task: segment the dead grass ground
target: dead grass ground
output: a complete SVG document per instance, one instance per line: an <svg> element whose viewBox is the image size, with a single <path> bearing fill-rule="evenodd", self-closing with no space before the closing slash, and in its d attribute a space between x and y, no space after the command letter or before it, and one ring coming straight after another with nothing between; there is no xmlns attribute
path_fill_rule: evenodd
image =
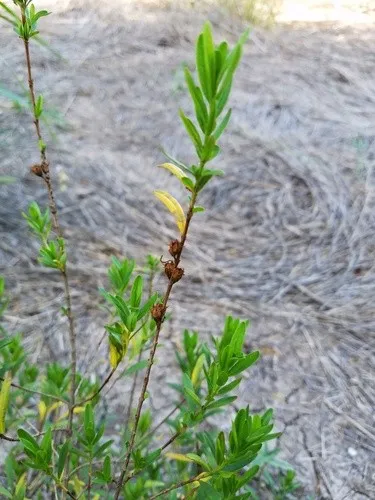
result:
<svg viewBox="0 0 375 500"><path fill-rule="evenodd" d="M183 327L199 328L202 333L217 332L227 313L253 318L248 347L262 349L263 360L251 371L241 396L254 409L274 406L285 457L295 466L307 492L314 492L314 498L351 499L375 498L374 363L375 224L374 171L375 146L374 33L373 25L313 24L296 23L265 32L256 29L246 51L233 94L233 118L218 165L226 171L225 179L212 184L202 200L209 210L193 226L185 260L187 288L178 287L170 308L174 315L166 330L165 350L160 352L156 380L151 389L151 405L167 411L169 392L161 381L174 378L173 352ZM188 161L194 157L175 114L179 105L188 106L186 95L181 90L181 62L193 63L193 42L206 14L174 6L164 9L132 1L107 4L66 0L57 7L47 3L54 14L42 27L63 58L37 48L33 49L38 84L48 103L60 109L66 120L50 150L56 172L68 174L67 189L57 193L71 260L70 272L80 340L81 369L93 368L101 375L107 370L102 360L91 363L106 315L98 308L97 288L104 283L110 254L140 256L150 252L161 255L174 231L173 222L163 220L160 207L153 201L152 189L168 186L176 192L174 183L154 166L160 161L159 144ZM0 227L0 261L13 297L7 319L11 329L22 330L34 359L48 351L50 358L64 356L68 348L65 326L58 312L62 290L55 273L39 269L35 261L36 247L27 233L20 213L33 198L45 203L45 191L27 169L38 154L29 139L32 130L27 119L0 102L1 173L16 175L20 182L1 188ZM0 83L17 92L16 78L24 78L22 49L8 29L0 29ZM243 27L214 8L208 11L218 37L234 40ZM111 412L124 412L126 387L119 385L111 401Z"/></svg>

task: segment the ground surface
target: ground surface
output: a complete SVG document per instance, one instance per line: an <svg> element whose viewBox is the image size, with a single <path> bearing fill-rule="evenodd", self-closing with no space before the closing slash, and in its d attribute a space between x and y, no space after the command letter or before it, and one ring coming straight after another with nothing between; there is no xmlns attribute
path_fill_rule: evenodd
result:
<svg viewBox="0 0 375 500"><path fill-rule="evenodd" d="M375 220L374 176L375 148L375 30L368 17L367 23L348 26L338 23L282 25L267 33L257 29L247 47L232 97L233 117L217 166L227 171L224 179L213 183L201 201L208 209L193 225L185 258L186 288L178 287L170 306L173 316L166 330L165 351L159 351L158 377L151 389L153 407L168 409L168 392L160 381L174 378L173 353L183 327L197 328L205 335L219 331L226 313L252 318L248 348L260 347L264 357L250 373L240 397L254 409L274 406L279 429L285 430L281 442L285 458L293 464L306 487L303 497L342 499L375 498L374 366ZM110 254L134 256L166 253L166 243L176 234L172 222L153 199L152 188L167 188L182 198L172 179L155 167L162 158L158 150L161 144L173 154L187 161L194 159L176 115L178 105L190 106L182 88L181 62L193 63L193 42L206 14L174 6L162 10L153 3L112 2L96 11L99 2L64 1L57 7L47 4L54 13L41 29L63 58L34 46L33 51L37 84L49 105L61 110L64 120L50 149L58 191L57 195L71 260L70 272L80 340L81 370L88 366L102 332L105 315L98 307L97 287L105 283ZM36 247L31 241L19 212L34 198L45 204L45 190L26 168L37 159L30 122L23 113L16 114L5 99L0 98L1 174L16 175L18 183L0 188L0 261L13 297L7 317L11 330L22 330L35 359L44 351L59 357L68 350L65 326L58 313L62 290L54 272L42 271L35 262ZM0 27L0 85L20 94L24 78L22 50L12 32ZM243 28L240 23L212 8L208 12L217 36L233 41ZM125 392L118 384L112 410L124 412ZM102 375L107 369L101 360L89 365ZM162 277L156 286L163 291Z"/></svg>

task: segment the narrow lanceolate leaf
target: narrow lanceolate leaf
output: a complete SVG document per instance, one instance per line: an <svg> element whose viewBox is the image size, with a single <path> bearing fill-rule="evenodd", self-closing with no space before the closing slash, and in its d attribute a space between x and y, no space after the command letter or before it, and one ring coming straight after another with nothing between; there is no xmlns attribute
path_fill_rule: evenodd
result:
<svg viewBox="0 0 375 500"><path fill-rule="evenodd" d="M198 121L202 131L205 132L206 128L206 123L208 118L208 114L201 89L196 86L192 76L188 68L186 66L185 71L185 79L191 96L194 104L196 115Z"/></svg>
<svg viewBox="0 0 375 500"><path fill-rule="evenodd" d="M216 140L218 140L220 136L221 136L228 124L231 116L231 109L229 109L222 121L216 129L213 134Z"/></svg>
<svg viewBox="0 0 375 500"><path fill-rule="evenodd" d="M8 407L9 401L10 392L11 384L11 376L8 372L2 384L0 394L0 434L4 434L6 429L5 426L5 419Z"/></svg>
<svg viewBox="0 0 375 500"><path fill-rule="evenodd" d="M164 191L157 190L153 192L157 198L161 201L174 216L178 227L182 235L185 228L186 222L185 215L181 206L175 198L168 193Z"/></svg>
<svg viewBox="0 0 375 500"><path fill-rule="evenodd" d="M205 355L202 353L199 357L192 372L191 379L193 386L196 387L198 386L200 377L205 359Z"/></svg>
<svg viewBox="0 0 375 500"><path fill-rule="evenodd" d="M203 29L205 60L206 65L209 69L212 95L214 95L216 91L216 64L215 49L212 34L212 29L210 23L206 22Z"/></svg>
<svg viewBox="0 0 375 500"><path fill-rule="evenodd" d="M199 133L192 121L187 117L181 109L180 108L179 113L180 117L187 131L195 146L198 153L199 154L203 146L201 138Z"/></svg>
<svg viewBox="0 0 375 500"><path fill-rule="evenodd" d="M174 175L180 180L182 180L185 175L184 171L182 169L171 163L165 163L158 165L158 166L167 170Z"/></svg>
<svg viewBox="0 0 375 500"><path fill-rule="evenodd" d="M164 455L168 458L179 461L184 462L193 462L193 459L192 459L185 455L177 453L172 452L168 452Z"/></svg>
<svg viewBox="0 0 375 500"><path fill-rule="evenodd" d="M199 79L203 92L207 100L210 101L212 95L211 76L210 67L207 61L205 50L204 38L203 33L199 35L197 42L196 55L196 62Z"/></svg>

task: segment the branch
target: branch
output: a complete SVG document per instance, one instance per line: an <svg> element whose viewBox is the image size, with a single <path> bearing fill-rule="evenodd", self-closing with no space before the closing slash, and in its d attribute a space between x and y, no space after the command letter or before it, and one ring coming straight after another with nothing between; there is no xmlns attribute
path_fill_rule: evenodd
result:
<svg viewBox="0 0 375 500"><path fill-rule="evenodd" d="M11 383L11 386L32 394L34 394L52 399L66 404L70 404L65 399L61 398L60 397L34 390L29 389L19 385L15 383ZM4 377L0 377L0 381L4 381Z"/></svg>
<svg viewBox="0 0 375 500"><path fill-rule="evenodd" d="M74 403L73 409L76 407L81 406L93 400L103 389L108 383L111 379L117 368L118 367L114 367L111 371L102 384L99 388L93 395L82 401Z"/></svg>
<svg viewBox="0 0 375 500"><path fill-rule="evenodd" d="M29 45L29 38L23 38L25 52L28 80L29 92L31 100L34 119L34 123L40 151L41 163L38 168L34 173L41 176L46 184L49 200L49 205L53 221L54 229L58 237L62 238L62 232L59 224L57 208L50 173L49 162L46 155L46 149L41 132L39 118L36 109L36 102ZM69 336L71 348L71 380L70 395L69 418L69 426L70 432L72 431L76 385L76 367L77 363L76 342L76 336L72 311L71 306L71 295L66 266L60 270L63 278L66 307L66 314L68 319L69 329ZM26 7L23 3L21 6L21 15L22 23L26 24Z"/></svg>
<svg viewBox="0 0 375 500"><path fill-rule="evenodd" d="M157 320L157 326L155 335L151 350L140 396L139 397L135 418L135 420L125 460L117 485L116 492L114 498L116 500L119 498L126 474L128 469L131 456L134 447L137 430L146 393L150 378L150 376L159 339L160 332L165 315L169 298L174 284L172 277L171 277L166 290L162 305L163 306L161 318ZM193 216L193 211L197 197L197 193L193 191L187 215L185 227L181 239L179 250L175 258L175 268L177 268L180 262L181 256L186 240L190 223Z"/></svg>
<svg viewBox="0 0 375 500"><path fill-rule="evenodd" d="M184 486L207 478L211 476L215 473L215 471L211 471L213 472L201 474L199 475L171 486L163 490L157 494L152 496L149 500L153 500L174 490L180 488Z"/></svg>

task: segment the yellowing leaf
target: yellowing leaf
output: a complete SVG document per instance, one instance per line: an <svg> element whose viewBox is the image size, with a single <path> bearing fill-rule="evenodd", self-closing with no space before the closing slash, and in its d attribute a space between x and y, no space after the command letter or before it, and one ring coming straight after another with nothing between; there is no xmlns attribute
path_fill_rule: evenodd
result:
<svg viewBox="0 0 375 500"><path fill-rule="evenodd" d="M21 475L16 485L15 489L15 493L18 494L22 488L24 488L26 484L26 473L25 473Z"/></svg>
<svg viewBox="0 0 375 500"><path fill-rule="evenodd" d="M47 406L45 402L41 400L38 404L38 409L40 421L42 421L45 419L47 412Z"/></svg>
<svg viewBox="0 0 375 500"><path fill-rule="evenodd" d="M6 429L5 428L5 419L9 401L11 382L11 377L10 373L7 373L1 387L0 396L0 434L4 434Z"/></svg>
<svg viewBox="0 0 375 500"><path fill-rule="evenodd" d="M161 201L174 216L176 220L177 225L182 235L185 228L186 222L185 215L181 206L175 198L167 192L157 190L153 192L157 198Z"/></svg>
<svg viewBox="0 0 375 500"><path fill-rule="evenodd" d="M111 343L109 343L109 356L110 364L112 368L116 368L121 360L121 357L118 352L115 346Z"/></svg>
<svg viewBox="0 0 375 500"><path fill-rule="evenodd" d="M175 460L185 462L193 462L192 460L184 455L177 453L172 452L168 452L164 455L167 457L173 460Z"/></svg>
<svg viewBox="0 0 375 500"><path fill-rule="evenodd" d="M184 176L185 178L185 174L182 169L171 163L165 163L158 165L158 166L167 170L177 177L181 181Z"/></svg>
<svg viewBox="0 0 375 500"><path fill-rule="evenodd" d="M85 410L85 408L81 406L74 408L73 413L76 414L83 413ZM69 413L68 411L64 413L55 421L57 422L61 422L59 421L63 420L68 417Z"/></svg>
<svg viewBox="0 0 375 500"><path fill-rule="evenodd" d="M83 490L84 485L85 487L85 483L79 479L79 478L76 474L73 479L74 480L69 481L69 485L70 483L73 487L76 494L77 495L79 495Z"/></svg>
<svg viewBox="0 0 375 500"><path fill-rule="evenodd" d="M198 387L197 386L199 382L199 379L203 366L205 358L204 354L202 353L199 357L192 372L191 379L192 382L194 387Z"/></svg>

